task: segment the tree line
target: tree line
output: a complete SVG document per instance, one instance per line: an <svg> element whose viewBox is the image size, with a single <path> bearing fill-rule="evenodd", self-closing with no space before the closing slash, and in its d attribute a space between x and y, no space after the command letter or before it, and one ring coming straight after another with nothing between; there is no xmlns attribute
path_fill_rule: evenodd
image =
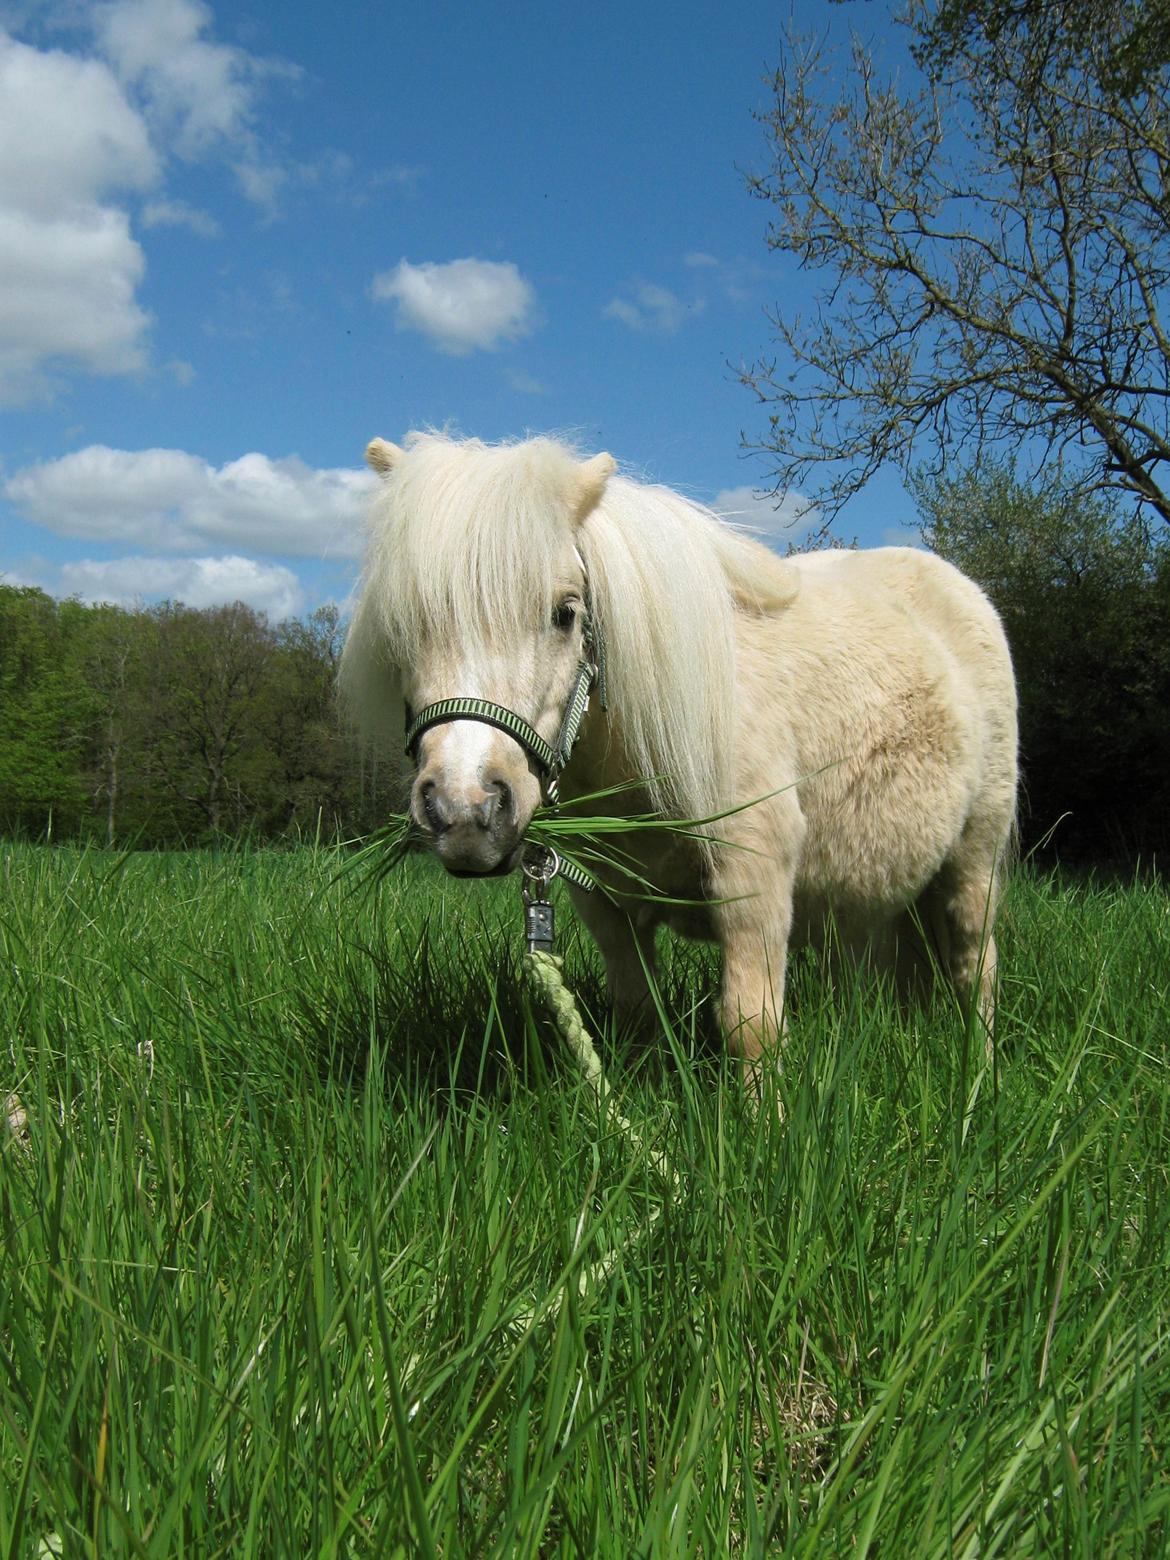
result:
<svg viewBox="0 0 1170 1560"><path fill-rule="evenodd" d="M54 599L37 589L0 586L0 832L35 838L91 838L107 845L175 846L249 835L267 840L349 836L376 826L394 804L391 774L350 740L335 706L334 681L343 635L339 612L333 605L276 625L242 602L200 610L171 602L139 610Z"/></svg>
<svg viewBox="0 0 1170 1560"><path fill-rule="evenodd" d="M1019 694L1021 765L1020 823L1022 848L1082 861L1166 860L1170 845L1170 538L1163 526L1152 530L1136 507L1058 483L1043 489L1021 482L1010 463L985 462L942 479L918 474L912 481L924 542L981 584L1000 612L1011 646Z"/></svg>
<svg viewBox="0 0 1170 1560"><path fill-rule="evenodd" d="M54 600L39 590L0 586L0 833L36 838L90 838L107 845L176 846L244 836L269 840L353 838L379 825L401 803L391 766L354 742L339 715L333 690L344 628L335 606L275 625L243 603L198 610L174 602L138 610ZM1170 549L1164 530L1152 535L1137 510L1063 486L1039 490L1020 481L1011 465L985 463L943 479L920 473L913 485L923 541L983 584L1005 620L1021 691L1022 844L1079 860L1164 857L1170 841Z"/></svg>

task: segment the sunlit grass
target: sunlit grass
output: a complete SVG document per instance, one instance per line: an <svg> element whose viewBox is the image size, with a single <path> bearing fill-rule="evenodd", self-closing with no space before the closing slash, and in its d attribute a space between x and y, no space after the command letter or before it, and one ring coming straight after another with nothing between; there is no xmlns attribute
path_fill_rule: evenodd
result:
<svg viewBox="0 0 1170 1560"><path fill-rule="evenodd" d="M812 960L798 960L780 1111L746 1109L714 1033L711 953L672 944L662 985L669 1029L649 1048L609 1032L597 957L563 906L566 965L626 1114L644 1143L667 1153L682 1189L666 1202L649 1154L602 1120L520 980L521 920L516 882L458 885L415 858L358 895L334 852L129 856L0 846L0 1100L17 1095L24 1122L0 1129L0 1552L147 1555L639 1554L1142 1555L1162 1552L1170 1494L1168 1373L1170 896L1158 884L1097 885L1023 876L1012 886L1002 933L1003 1002L994 1069L948 1002L902 1014L865 989L829 990ZM612 1275L578 1293L579 1274L620 1246Z"/></svg>

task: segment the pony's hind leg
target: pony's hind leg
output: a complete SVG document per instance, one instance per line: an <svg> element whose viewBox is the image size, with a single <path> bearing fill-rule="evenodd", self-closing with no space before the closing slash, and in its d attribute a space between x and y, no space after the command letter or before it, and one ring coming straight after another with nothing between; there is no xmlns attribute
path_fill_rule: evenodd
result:
<svg viewBox="0 0 1170 1560"><path fill-rule="evenodd" d="M997 948L993 932L1000 893L999 864L985 860L976 865L961 856L944 865L925 896L923 907L929 916L939 961L965 1013L974 1009L985 1028L989 1044L993 1030L996 1004Z"/></svg>

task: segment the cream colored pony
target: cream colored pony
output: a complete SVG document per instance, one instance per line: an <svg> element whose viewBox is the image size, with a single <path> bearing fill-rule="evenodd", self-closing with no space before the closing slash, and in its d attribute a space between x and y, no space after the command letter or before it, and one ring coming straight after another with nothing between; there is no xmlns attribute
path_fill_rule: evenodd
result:
<svg viewBox="0 0 1170 1560"><path fill-rule="evenodd" d="M698 845L660 834L642 846L646 874L666 896L700 903L685 911L645 902L627 913L600 893L573 893L578 910L602 950L614 1006L623 1018L644 1004L659 924L717 940L724 952L721 1016L729 1046L750 1063L781 1033L788 946L834 926L838 943L858 955L894 958L907 946L912 921L927 928L954 989L992 1021L996 957L992 926L1016 805L1016 698L1008 650L998 617L978 588L939 558L906 547L780 558L676 493L616 476L610 455L585 459L547 438L496 447L430 433L410 435L405 450L375 438L366 459L384 479L372 510L365 574L341 665L342 693L367 733L401 746L404 714L447 698L481 699L515 712L553 743L592 631L605 642L608 712L594 695L560 786L564 798L654 776L626 805L695 820L752 801ZM446 869L466 876L511 870L543 788L538 764L511 734L479 719L455 718L428 727L416 742L410 808Z"/></svg>

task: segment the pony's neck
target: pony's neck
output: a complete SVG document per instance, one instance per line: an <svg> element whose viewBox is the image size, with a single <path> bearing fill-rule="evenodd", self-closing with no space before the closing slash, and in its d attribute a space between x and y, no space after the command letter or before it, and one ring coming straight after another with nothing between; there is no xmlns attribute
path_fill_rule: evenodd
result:
<svg viewBox="0 0 1170 1560"><path fill-rule="evenodd" d="M629 756L619 726L615 724L612 713L601 710L595 695L583 722L570 760L560 778L560 795L566 801L617 786L623 786L640 777L638 768ZM652 804L647 790L639 785L607 801L602 810L608 813L632 814L648 810Z"/></svg>

